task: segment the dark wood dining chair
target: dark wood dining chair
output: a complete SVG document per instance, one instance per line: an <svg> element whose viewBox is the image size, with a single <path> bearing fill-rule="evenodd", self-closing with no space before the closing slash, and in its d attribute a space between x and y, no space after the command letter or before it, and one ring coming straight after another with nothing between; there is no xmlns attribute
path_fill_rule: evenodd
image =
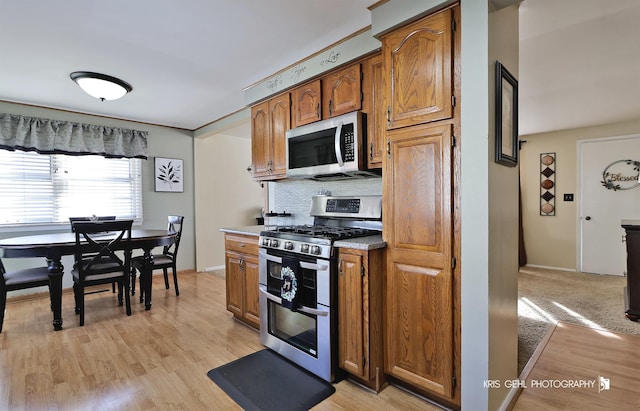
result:
<svg viewBox="0 0 640 411"><path fill-rule="evenodd" d="M163 269L165 289L169 289L168 270L170 267L172 271L176 297L179 296L179 290L177 276L177 257L182 231L184 216L168 215L168 230L177 233L176 238L174 243L163 248L162 254L153 254L153 269ZM132 283L131 287L132 291L132 295L135 295L135 291L136 269L142 273L142 268L144 264L144 256L137 256L132 259L132 270L131 279ZM144 301L143 288L140 282L140 302Z"/></svg>
<svg viewBox="0 0 640 411"><path fill-rule="evenodd" d="M73 217L69 217L69 220L71 228L71 232L74 232L73 222L90 221L111 221L116 219L116 216L98 216L92 215L94 216ZM112 283L112 292L115 293L116 291L116 282Z"/></svg>
<svg viewBox="0 0 640 411"><path fill-rule="evenodd" d="M131 310L129 292L129 283L131 267L131 229L133 220L113 220L111 221L80 221L72 223L75 236L75 261L72 273L74 283L73 287L75 300L75 312L80 315L80 326L84 325L85 310L84 299L86 287L96 285L117 283L118 291L118 305L123 306L123 296L126 309L126 314L131 316ZM124 251L124 261L118 256L117 251Z"/></svg>
<svg viewBox="0 0 640 411"><path fill-rule="evenodd" d="M7 272L1 260L0 261L0 320L0 332L2 332L4 318L6 306L7 292L32 288L43 286L49 286L49 273L47 267L40 267L16 270Z"/></svg>

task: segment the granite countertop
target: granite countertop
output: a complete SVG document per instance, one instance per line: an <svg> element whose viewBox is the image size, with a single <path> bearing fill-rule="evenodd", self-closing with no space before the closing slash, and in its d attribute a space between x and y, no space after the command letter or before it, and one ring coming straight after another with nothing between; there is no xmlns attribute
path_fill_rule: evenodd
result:
<svg viewBox="0 0 640 411"><path fill-rule="evenodd" d="M265 225L254 225L250 226L231 227L227 228L220 228L220 231L227 233L239 234L244 235L259 236L260 232L264 230Z"/></svg>
<svg viewBox="0 0 640 411"><path fill-rule="evenodd" d="M338 248L347 248L365 250L369 250L382 248L386 248L386 242L382 239L382 235L374 235L372 236L361 237L345 240L341 240L334 242L334 246Z"/></svg>

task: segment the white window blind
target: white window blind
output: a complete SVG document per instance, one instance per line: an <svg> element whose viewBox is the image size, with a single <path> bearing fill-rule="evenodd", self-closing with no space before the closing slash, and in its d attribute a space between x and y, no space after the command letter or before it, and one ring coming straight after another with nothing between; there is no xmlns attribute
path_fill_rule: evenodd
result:
<svg viewBox="0 0 640 411"><path fill-rule="evenodd" d="M0 150L0 225L45 224L68 223L68 217L100 215L114 215L118 218L132 218L138 222L142 222L142 184L140 159L116 159L93 155L85 156L45 155L29 152Z"/></svg>

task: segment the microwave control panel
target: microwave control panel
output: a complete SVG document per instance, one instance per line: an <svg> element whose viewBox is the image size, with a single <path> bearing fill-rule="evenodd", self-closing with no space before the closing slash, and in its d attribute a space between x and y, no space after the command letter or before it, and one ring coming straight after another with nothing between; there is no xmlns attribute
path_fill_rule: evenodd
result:
<svg viewBox="0 0 640 411"><path fill-rule="evenodd" d="M342 129L342 133L343 149L344 156L343 161L347 162L355 160L355 148L354 137L353 124L345 124Z"/></svg>

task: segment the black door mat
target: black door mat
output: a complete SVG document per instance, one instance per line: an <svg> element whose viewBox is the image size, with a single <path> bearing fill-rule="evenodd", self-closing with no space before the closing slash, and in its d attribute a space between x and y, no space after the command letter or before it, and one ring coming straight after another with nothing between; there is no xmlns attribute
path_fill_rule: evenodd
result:
<svg viewBox="0 0 640 411"><path fill-rule="evenodd" d="M333 394L335 390L333 385L297 366L270 350L264 349L211 370L207 374L217 385L245 410L292 410L307 410Z"/></svg>

